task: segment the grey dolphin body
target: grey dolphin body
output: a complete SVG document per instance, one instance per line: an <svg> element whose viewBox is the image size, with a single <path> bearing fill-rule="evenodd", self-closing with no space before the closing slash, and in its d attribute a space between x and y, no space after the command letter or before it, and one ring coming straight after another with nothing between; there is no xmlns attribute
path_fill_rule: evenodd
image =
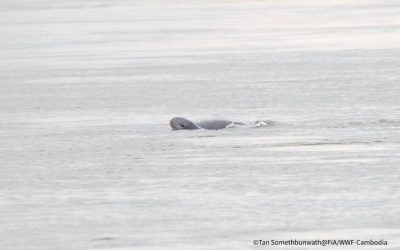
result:
<svg viewBox="0 0 400 250"><path fill-rule="evenodd" d="M175 117L170 120L170 124L173 130L180 130L184 129L189 130L199 129L216 130L223 129L229 127L233 127L237 126L251 128L255 128L275 126L276 122L269 120L256 121L253 125L247 125L243 123L239 122L235 122L228 120L207 120L195 123L185 118L181 117Z"/></svg>
<svg viewBox="0 0 400 250"><path fill-rule="evenodd" d="M193 122L187 119L180 117L175 117L171 119L170 124L173 130L188 129L190 130L194 129L198 129L217 130L221 129L234 125L245 125L242 123L240 123L227 120L207 120L196 123Z"/></svg>

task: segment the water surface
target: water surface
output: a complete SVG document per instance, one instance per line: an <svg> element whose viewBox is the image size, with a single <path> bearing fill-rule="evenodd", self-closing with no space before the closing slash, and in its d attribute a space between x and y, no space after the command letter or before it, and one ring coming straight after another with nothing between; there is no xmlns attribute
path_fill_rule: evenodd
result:
<svg viewBox="0 0 400 250"><path fill-rule="evenodd" d="M119 1L17 1L5 0L0 3L0 188L0 249L56 249L253 249L253 239L383 239L389 242L388 250L400 248L400 63L400 3L396 1L239 1ZM171 131L168 122L173 116L183 116L194 120L220 118L250 123L260 119L277 121L276 126L256 129L234 128L218 131ZM362 247L362 249L382 249L382 247Z"/></svg>

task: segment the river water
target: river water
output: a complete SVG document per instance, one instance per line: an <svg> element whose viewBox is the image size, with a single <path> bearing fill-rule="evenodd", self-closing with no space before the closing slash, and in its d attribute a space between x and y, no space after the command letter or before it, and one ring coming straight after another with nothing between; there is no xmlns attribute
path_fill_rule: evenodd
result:
<svg viewBox="0 0 400 250"><path fill-rule="evenodd" d="M254 246L253 240L325 239L388 240L388 246L352 246L345 249L400 249L400 2L396 0L376 1L292 1L222 0L120 1L90 0L50 1L2 0L0 6L0 250L140 249L294 249L293 246ZM274 126L258 128L233 128L217 131L171 131L169 121L174 115L196 120L218 118L251 123L257 120L271 120L277 122ZM336 246L323 249L342 249Z"/></svg>

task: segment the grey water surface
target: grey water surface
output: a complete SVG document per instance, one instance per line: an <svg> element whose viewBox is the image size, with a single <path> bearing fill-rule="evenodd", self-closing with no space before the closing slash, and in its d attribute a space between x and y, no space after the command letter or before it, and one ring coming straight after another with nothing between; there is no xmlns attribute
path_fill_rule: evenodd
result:
<svg viewBox="0 0 400 250"><path fill-rule="evenodd" d="M387 240L388 246L352 246L344 249L400 249L400 2L396 0L376 1L214 0L161 1L52 0L0 0L0 250L151 249L320 249L288 246L253 246L253 240L322 239ZM218 131L172 131L168 122L174 115L196 120L218 118L251 123L257 120L273 120L276 125L254 129L237 127Z"/></svg>

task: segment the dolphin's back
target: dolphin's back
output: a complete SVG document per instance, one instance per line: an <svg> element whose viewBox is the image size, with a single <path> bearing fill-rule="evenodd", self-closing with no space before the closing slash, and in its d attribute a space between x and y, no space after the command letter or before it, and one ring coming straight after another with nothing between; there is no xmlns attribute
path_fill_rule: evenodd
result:
<svg viewBox="0 0 400 250"><path fill-rule="evenodd" d="M204 129L212 130L216 130L225 128L230 125L234 123L233 122L228 120L207 120L196 123L196 125Z"/></svg>

